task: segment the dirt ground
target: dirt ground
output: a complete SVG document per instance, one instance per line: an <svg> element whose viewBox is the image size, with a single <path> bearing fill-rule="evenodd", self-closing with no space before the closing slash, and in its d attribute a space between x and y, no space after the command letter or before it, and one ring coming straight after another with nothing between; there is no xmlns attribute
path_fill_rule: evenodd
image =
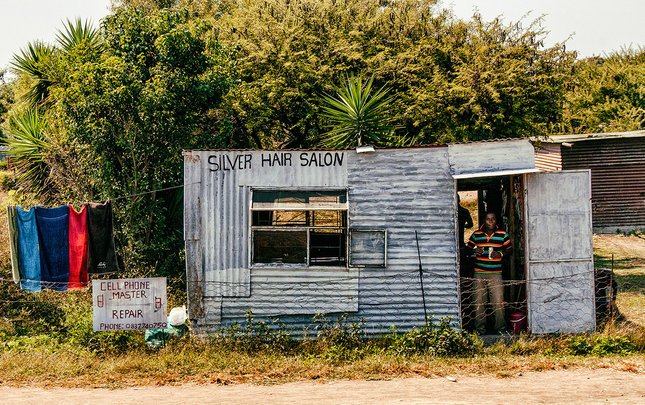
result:
<svg viewBox="0 0 645 405"><path fill-rule="evenodd" d="M288 403L345 404L399 403L412 404L440 403L455 404L469 404L528 403L532 404L551 403L581 404L598 403L645 404L645 375L605 369L592 370L578 369L574 370L535 372L524 373L510 378L483 377L411 378L395 379L387 381L337 381L324 383L300 382L269 386L243 384L231 385L194 385L143 387L111 390L107 389L52 389L0 387L0 396L3 404L65 404L91 403L96 405L107 404L129 404L152 403L156 404L221 403L248 404L265 403L279 404Z"/></svg>

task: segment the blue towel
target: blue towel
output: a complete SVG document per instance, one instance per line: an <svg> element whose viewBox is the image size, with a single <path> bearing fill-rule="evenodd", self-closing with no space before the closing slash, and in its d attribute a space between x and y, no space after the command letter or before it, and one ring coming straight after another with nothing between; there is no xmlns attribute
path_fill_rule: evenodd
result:
<svg viewBox="0 0 645 405"><path fill-rule="evenodd" d="M22 289L30 291L41 291L41 273L38 234L34 207L31 207L28 212L17 206L17 220L19 240L19 257L22 279L20 285Z"/></svg>
<svg viewBox="0 0 645 405"><path fill-rule="evenodd" d="M66 205L56 208L50 208L36 207L36 219L38 230L40 253L41 277L43 282L42 287L54 290L63 291L67 290L69 278L69 207Z"/></svg>

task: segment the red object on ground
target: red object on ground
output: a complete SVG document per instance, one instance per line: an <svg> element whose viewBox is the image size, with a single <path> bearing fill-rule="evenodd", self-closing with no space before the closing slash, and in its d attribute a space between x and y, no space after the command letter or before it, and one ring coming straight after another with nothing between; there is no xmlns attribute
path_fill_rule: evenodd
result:
<svg viewBox="0 0 645 405"><path fill-rule="evenodd" d="M85 204L78 213L70 204L69 217L69 258L70 262L69 275L69 284L68 289L81 289L86 287L88 283L88 274L87 270L88 254L88 245L87 214L86 206Z"/></svg>
<svg viewBox="0 0 645 405"><path fill-rule="evenodd" d="M512 329L513 334L519 334L525 329L527 321L527 318L525 313L521 313L517 312L519 313L514 313L510 314L510 321Z"/></svg>

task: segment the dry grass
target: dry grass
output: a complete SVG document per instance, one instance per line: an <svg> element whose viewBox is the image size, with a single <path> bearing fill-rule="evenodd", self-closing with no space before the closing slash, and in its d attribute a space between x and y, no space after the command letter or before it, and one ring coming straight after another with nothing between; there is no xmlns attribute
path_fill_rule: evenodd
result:
<svg viewBox="0 0 645 405"><path fill-rule="evenodd" d="M613 268L616 275L619 289L617 300L618 309L627 321L645 326L645 238L637 235L594 235L594 259L596 267Z"/></svg>
<svg viewBox="0 0 645 405"><path fill-rule="evenodd" d="M90 353L65 350L53 352L37 350L26 353L5 352L0 354L0 367L3 371L1 384L15 386L30 386L95 387L116 388L145 385L169 385L189 383L214 383L223 384L244 383L273 384L304 380L369 379L386 379L408 376L487 375L506 377L522 372L582 368L608 368L639 373L645 372L645 356L639 355L604 357L593 357L551 356L542 354L516 355L509 353L510 349L498 350L492 349L492 353L470 358L441 358L421 355L406 357L383 354L373 354L355 361L339 362L301 355L250 354L226 351L200 344L189 343L184 347L171 347L154 354L144 351L136 351L128 354L101 357Z"/></svg>
<svg viewBox="0 0 645 405"><path fill-rule="evenodd" d="M10 254L9 237L7 221L7 212L8 196L6 191L0 190L0 242L0 265L0 269L5 270L9 268L10 264Z"/></svg>

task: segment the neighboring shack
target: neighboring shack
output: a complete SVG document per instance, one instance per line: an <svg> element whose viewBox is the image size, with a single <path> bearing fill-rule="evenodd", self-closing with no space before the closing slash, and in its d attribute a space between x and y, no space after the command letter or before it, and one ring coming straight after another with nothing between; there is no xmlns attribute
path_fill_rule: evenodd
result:
<svg viewBox="0 0 645 405"><path fill-rule="evenodd" d="M458 242L457 191L478 190L481 205L498 212L513 235L515 246L507 277L514 285L507 287L508 310L528 312L529 328L535 333L587 331L595 327L589 171L536 173L533 147L526 139L413 148L329 151L277 150L196 150L184 152L184 216L189 314L195 330L205 332L243 321L248 310L264 321L278 318L290 330L297 332L312 326L314 314L325 313L333 318L345 312L365 322L364 329L371 334L385 333L392 327L402 331L424 324L425 313L438 317L453 317L453 327L462 326L463 312L460 296L460 258ZM423 268L423 294L419 274L419 255Z"/></svg>
<svg viewBox="0 0 645 405"><path fill-rule="evenodd" d="M544 141L536 142L535 162L537 168L544 170L564 170L591 169L593 228L595 233L608 233L640 231L645 230L645 131L630 132L551 136Z"/></svg>

